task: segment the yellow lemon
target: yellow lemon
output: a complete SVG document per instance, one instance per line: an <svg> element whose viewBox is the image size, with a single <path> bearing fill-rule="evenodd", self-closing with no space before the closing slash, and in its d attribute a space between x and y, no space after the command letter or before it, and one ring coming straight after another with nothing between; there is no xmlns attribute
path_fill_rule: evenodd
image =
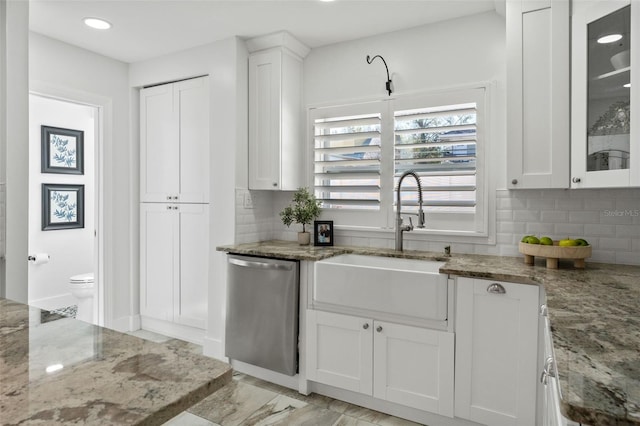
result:
<svg viewBox="0 0 640 426"><path fill-rule="evenodd" d="M559 241L558 245L561 246L565 247L570 246L575 246L579 245L578 241L573 239L564 239Z"/></svg>

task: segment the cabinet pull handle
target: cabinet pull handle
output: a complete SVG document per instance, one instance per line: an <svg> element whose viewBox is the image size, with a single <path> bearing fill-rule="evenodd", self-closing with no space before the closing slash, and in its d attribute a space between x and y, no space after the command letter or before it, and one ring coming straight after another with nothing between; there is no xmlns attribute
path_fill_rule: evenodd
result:
<svg viewBox="0 0 640 426"><path fill-rule="evenodd" d="M573 183L579 183L581 182L581 178L577 177L573 177L572 180Z"/></svg>
<svg viewBox="0 0 640 426"><path fill-rule="evenodd" d="M365 329L365 330L369 328L369 324L368 323L364 323L366 324L363 324L363 329Z"/></svg>
<svg viewBox="0 0 640 426"><path fill-rule="evenodd" d="M381 332L383 328L381 327L383 326L378 326L376 329L377 332Z"/></svg>
<svg viewBox="0 0 640 426"><path fill-rule="evenodd" d="M487 287L487 292L494 294L506 294L506 290L505 289L502 285L497 283L493 283Z"/></svg>

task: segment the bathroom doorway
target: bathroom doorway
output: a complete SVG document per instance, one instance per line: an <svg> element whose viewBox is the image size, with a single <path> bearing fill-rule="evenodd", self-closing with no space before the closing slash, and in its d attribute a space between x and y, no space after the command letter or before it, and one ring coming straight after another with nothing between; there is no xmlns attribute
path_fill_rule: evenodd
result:
<svg viewBox="0 0 640 426"><path fill-rule="evenodd" d="M104 290L101 285L100 197L100 107L36 94L29 94L29 229L28 303L32 305L100 325L104 325Z"/></svg>

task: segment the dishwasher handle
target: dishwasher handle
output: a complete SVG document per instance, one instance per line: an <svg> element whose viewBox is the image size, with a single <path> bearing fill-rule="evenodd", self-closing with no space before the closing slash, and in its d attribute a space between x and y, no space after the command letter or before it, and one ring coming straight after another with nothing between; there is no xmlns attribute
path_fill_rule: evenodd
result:
<svg viewBox="0 0 640 426"><path fill-rule="evenodd" d="M284 264L267 262L251 261L241 259L233 258L228 258L228 262L231 264L243 267L255 268L271 270L285 270L289 271L293 268L293 264Z"/></svg>

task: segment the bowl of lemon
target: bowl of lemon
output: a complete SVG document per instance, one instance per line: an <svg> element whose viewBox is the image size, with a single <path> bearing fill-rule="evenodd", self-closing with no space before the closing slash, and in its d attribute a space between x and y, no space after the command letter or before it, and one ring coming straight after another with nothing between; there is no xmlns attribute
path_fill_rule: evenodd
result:
<svg viewBox="0 0 640 426"><path fill-rule="evenodd" d="M559 240L554 240L547 236L525 235L519 243L519 252L524 254L524 262L528 265L533 265L536 257L541 257L546 258L546 267L550 269L558 269L559 259L568 259L573 261L575 268L585 268L585 258L591 257L592 251L591 245L583 238L567 238Z"/></svg>

